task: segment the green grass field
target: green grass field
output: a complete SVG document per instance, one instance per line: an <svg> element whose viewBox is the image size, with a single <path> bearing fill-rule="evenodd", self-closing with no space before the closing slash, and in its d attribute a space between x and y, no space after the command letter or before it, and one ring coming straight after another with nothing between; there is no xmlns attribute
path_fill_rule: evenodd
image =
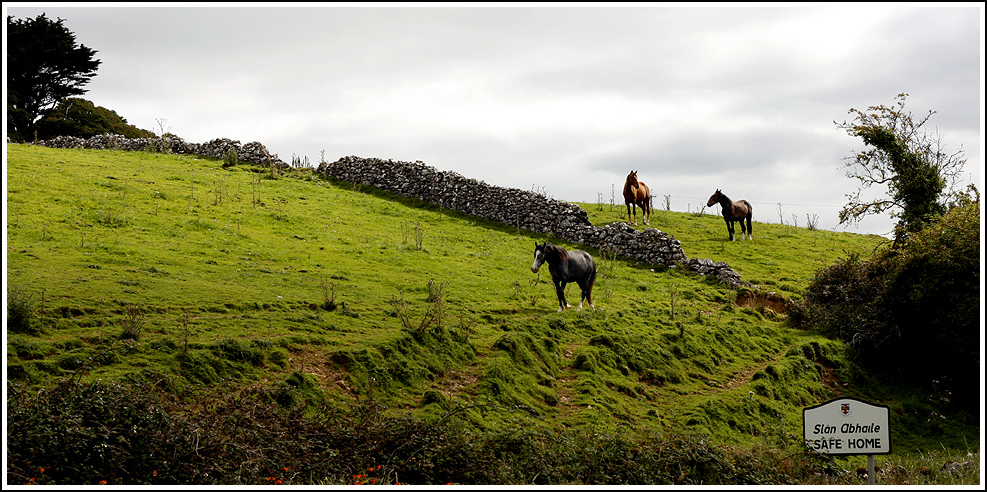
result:
<svg viewBox="0 0 987 492"><path fill-rule="evenodd" d="M165 388L205 388L231 379L260 384L282 384L299 372L319 383L299 396L342 402L373 395L395 410L435 416L464 405L474 425L524 418L533 426L625 428L662 432L687 432L735 445L791 445L801 437L801 409L844 394L889 405L903 424L892 432L898 449L905 453L961 448L978 432L946 422L934 433L925 428L931 407L871 380L848 362L841 343L789 327L785 315L768 303L737 303L737 291L677 268L657 267L587 249L597 259L596 310L556 312L557 304L547 269L537 276L529 271L534 243L548 241L581 250L577 245L368 188L323 179L309 170L284 171L282 175L245 165L224 169L221 161L156 153L51 149L26 145L7 146L6 289L28 300L37 314L33 331L6 334L8 381L44 386L68 379L151 382ZM651 224L679 239L687 256L725 261L759 289L798 299L816 271L849 252L870 253L883 238L755 222L755 240L729 242L720 216L656 211ZM595 226L626 219L623 208L581 203ZM578 300L578 288L570 286L567 297Z"/></svg>

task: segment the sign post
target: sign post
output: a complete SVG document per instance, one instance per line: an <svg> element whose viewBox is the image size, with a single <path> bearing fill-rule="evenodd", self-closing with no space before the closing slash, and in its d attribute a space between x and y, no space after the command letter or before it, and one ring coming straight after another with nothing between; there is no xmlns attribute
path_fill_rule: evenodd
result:
<svg viewBox="0 0 987 492"><path fill-rule="evenodd" d="M833 455L868 455L868 481L871 485L875 484L874 462L873 454L890 454L891 448L889 422L889 407L882 405L876 405L857 399L848 397L835 399L819 405L803 409L804 439L809 448L822 454Z"/></svg>

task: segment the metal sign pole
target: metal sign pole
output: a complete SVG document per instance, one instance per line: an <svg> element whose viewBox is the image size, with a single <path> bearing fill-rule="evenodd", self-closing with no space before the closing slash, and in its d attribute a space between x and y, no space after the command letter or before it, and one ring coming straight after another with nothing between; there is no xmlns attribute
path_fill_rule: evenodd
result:
<svg viewBox="0 0 987 492"><path fill-rule="evenodd" d="M875 472L874 455L869 453L868 458L868 485L875 485L876 481Z"/></svg>

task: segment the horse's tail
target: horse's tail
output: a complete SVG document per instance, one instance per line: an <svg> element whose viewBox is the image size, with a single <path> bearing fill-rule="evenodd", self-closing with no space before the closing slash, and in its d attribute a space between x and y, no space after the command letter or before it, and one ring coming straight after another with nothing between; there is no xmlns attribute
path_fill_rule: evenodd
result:
<svg viewBox="0 0 987 492"><path fill-rule="evenodd" d="M750 203L745 200L745 203L747 207L747 213L745 218L747 225L747 232L751 240L753 239L752 222L753 207Z"/></svg>
<svg viewBox="0 0 987 492"><path fill-rule="evenodd" d="M587 291L586 296L587 300L591 306L593 305L592 296L592 292L593 286L596 280L597 272L596 266L594 260L592 272L589 277Z"/></svg>

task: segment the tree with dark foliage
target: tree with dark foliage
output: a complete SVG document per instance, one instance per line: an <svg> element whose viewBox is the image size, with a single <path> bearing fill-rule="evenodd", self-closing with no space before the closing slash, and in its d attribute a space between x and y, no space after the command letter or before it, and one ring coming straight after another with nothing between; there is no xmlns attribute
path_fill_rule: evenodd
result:
<svg viewBox="0 0 987 492"><path fill-rule="evenodd" d="M51 20L42 14L33 19L18 19L8 16L6 45L7 53L7 93L8 101L7 134L12 140L22 141L34 138L39 122L65 98L86 93L83 88L96 73L101 61L94 58L96 51L83 45L78 45L74 34L63 25L64 19Z"/></svg>
<svg viewBox="0 0 987 492"><path fill-rule="evenodd" d="M959 174L966 162L962 151L946 153L940 135L929 136L921 128L935 112L917 120L903 110L906 94L897 95L897 106L871 106L865 111L850 109L855 121L836 125L853 136L862 138L868 148L847 158L848 177L859 179L861 187L840 212L840 223L860 221L864 216L890 211L899 221L895 228L894 243L877 251L869 260L854 254L817 273L790 317L797 325L819 329L824 334L841 340L854 350L859 361L873 370L950 395L941 400L967 410L975 409L980 400L979 366L980 362L980 194L971 183L964 192L955 190ZM888 199L861 200L861 191L872 186L887 186Z"/></svg>
<svg viewBox="0 0 987 492"><path fill-rule="evenodd" d="M88 100L74 97L65 99L46 117L37 124L37 136L39 140L45 140L64 135L82 138L87 138L108 133L123 136L129 138L155 138L154 132L141 129L129 124L126 119L119 115L115 111L99 106Z"/></svg>
<svg viewBox="0 0 987 492"><path fill-rule="evenodd" d="M804 295L804 300L792 313L792 320L798 325L819 329L825 335L842 340L855 351L861 363L870 369L926 387L944 389L950 393L949 403L968 409L975 409L980 401L979 365L981 352L980 335L980 199L978 190L971 186L968 192L959 194L956 203L940 217L912 235L901 247L880 249L867 261L854 254L817 273Z"/></svg>

